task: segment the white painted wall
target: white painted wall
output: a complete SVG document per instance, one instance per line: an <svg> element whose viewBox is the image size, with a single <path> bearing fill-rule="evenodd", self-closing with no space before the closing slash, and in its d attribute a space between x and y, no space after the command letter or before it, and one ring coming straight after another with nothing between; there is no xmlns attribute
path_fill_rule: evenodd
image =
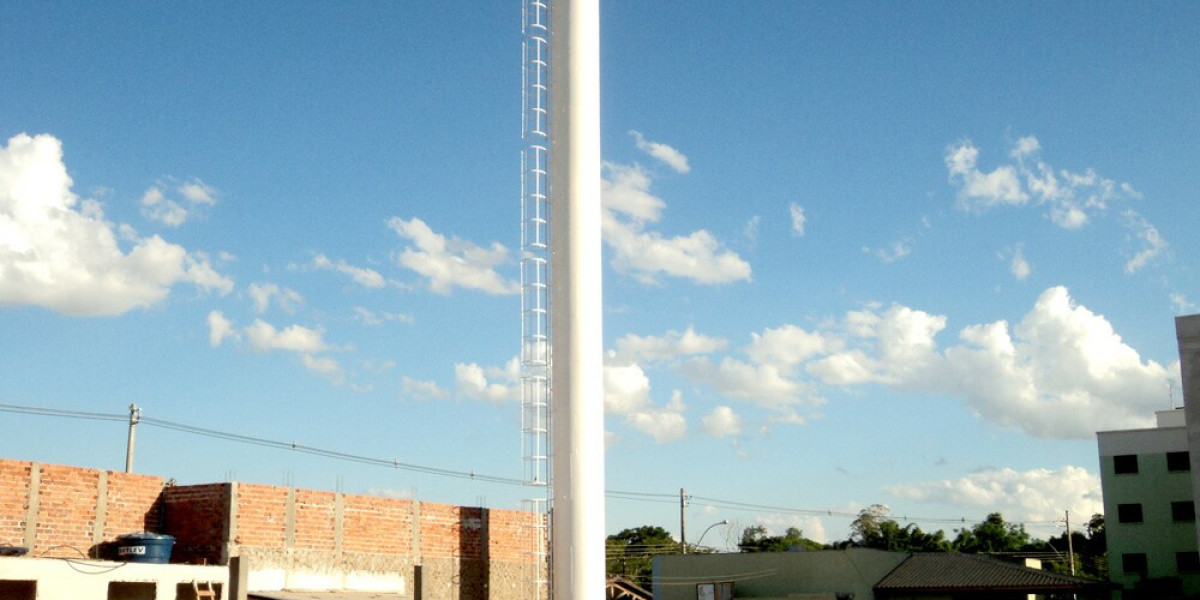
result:
<svg viewBox="0 0 1200 600"><path fill-rule="evenodd" d="M130 563L85 559L11 557L0 557L0 580L37 581L37 600L71 600L108 598L109 582L149 582L155 584L156 600L175 600L177 584L184 583L190 585L192 581L209 582L227 591L229 571L227 567L217 566Z"/></svg>

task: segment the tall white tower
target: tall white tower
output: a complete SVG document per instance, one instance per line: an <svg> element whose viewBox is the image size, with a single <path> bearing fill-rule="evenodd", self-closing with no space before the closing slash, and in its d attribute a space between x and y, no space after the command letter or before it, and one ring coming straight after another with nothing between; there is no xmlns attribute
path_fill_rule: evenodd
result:
<svg viewBox="0 0 1200 600"><path fill-rule="evenodd" d="M524 153L522 274L523 280L523 408L527 480L537 480L548 466L552 501L550 539L551 593L555 600L603 600L605 589L603 354L600 171L599 0L526 0L524 123L528 144ZM548 451L539 458L536 450L546 437L549 433ZM548 316L549 330L539 329ZM547 9L550 29L544 28Z"/></svg>

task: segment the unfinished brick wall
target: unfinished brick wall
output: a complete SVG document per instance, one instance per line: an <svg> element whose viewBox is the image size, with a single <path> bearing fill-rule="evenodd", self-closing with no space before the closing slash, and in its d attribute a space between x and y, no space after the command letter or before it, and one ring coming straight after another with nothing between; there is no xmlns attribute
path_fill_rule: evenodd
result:
<svg viewBox="0 0 1200 600"><path fill-rule="evenodd" d="M165 487L160 477L0 459L0 544L30 546L34 555L72 556L95 551L99 542L111 542L120 534L147 530L176 536L171 562L224 564L232 554L248 557L253 568L295 569L320 572L375 572L401 574L409 584L408 593L417 600L507 600L527 597L528 583L542 566L532 563L535 514L272 486L230 483ZM35 515L30 527L27 515Z"/></svg>
<svg viewBox="0 0 1200 600"><path fill-rule="evenodd" d="M164 519L165 523L164 532L175 537L176 542L172 555L172 561L196 564L223 564L226 538L229 522L232 484L227 483L185 486L170 486L163 489Z"/></svg>
<svg viewBox="0 0 1200 600"><path fill-rule="evenodd" d="M28 547L34 556L97 556L101 542L112 542L119 534L160 530L161 524L159 497L163 484L163 478L66 466L0 459L0 540L8 544Z"/></svg>
<svg viewBox="0 0 1200 600"><path fill-rule="evenodd" d="M29 492L31 462L0 459L0 545L9 545L20 546L24 543L27 504Z"/></svg>
<svg viewBox="0 0 1200 600"><path fill-rule="evenodd" d="M159 477L108 471L106 489L106 505L102 536L104 540L113 540L119 535L142 531L163 532L163 520L162 503L163 479Z"/></svg>
<svg viewBox="0 0 1200 600"><path fill-rule="evenodd" d="M413 557L413 500L354 495L343 495L343 552L387 554L408 557Z"/></svg>

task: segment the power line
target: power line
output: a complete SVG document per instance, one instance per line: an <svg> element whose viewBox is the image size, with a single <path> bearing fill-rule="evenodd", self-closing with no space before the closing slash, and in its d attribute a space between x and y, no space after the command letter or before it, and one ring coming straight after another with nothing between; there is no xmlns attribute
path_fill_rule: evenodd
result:
<svg viewBox="0 0 1200 600"><path fill-rule="evenodd" d="M142 416L139 422L154 427L217 439L295 452L337 460L374 466L503 485L524 486L521 479L421 465L390 459L366 456L310 446L293 441L288 442L206 428L150 417ZM784 513L808 516L856 519L860 514L833 510L807 509L742 502L688 494L687 499L703 502L717 508L773 514ZM0 412L4 412L86 420L128 422L129 414L104 413L0 404ZM606 498L652 503L677 504L680 496L673 493L660 493L619 490L606 490ZM890 516L885 517L900 522L975 525L984 521L962 518ZM1005 522L1010 525L1031 526L1054 526L1056 521L1027 521L1023 522Z"/></svg>

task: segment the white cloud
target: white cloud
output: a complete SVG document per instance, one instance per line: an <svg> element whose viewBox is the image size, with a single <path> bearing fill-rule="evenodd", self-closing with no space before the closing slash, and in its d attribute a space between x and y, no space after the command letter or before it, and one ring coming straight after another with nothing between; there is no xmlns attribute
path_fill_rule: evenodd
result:
<svg viewBox="0 0 1200 600"><path fill-rule="evenodd" d="M402 376L401 381L401 392L403 396L419 399L427 400L432 399L443 399L448 398L450 394L435 383L431 381L424 381L406 376Z"/></svg>
<svg viewBox="0 0 1200 600"><path fill-rule="evenodd" d="M262 314L268 310L272 300L285 312L294 313L303 302L303 298L298 292L286 287L282 288L276 284L270 283L258 284L254 283L247 287L247 292L253 300L255 312Z"/></svg>
<svg viewBox="0 0 1200 600"><path fill-rule="evenodd" d="M194 204L215 205L217 200L216 195L217 193L215 189L205 184L198 179L193 179L192 181L179 185L178 190L184 197L188 201Z"/></svg>
<svg viewBox="0 0 1200 600"><path fill-rule="evenodd" d="M743 425L743 419L733 411L732 407L724 406L717 406L707 415L702 420L705 432L709 435L715 437L725 437L737 435L741 433Z"/></svg>
<svg viewBox="0 0 1200 600"><path fill-rule="evenodd" d="M746 349L746 353L755 363L775 365L781 369L786 370L830 349L828 340L819 332L809 332L799 327L789 324L773 329L765 329L761 334L751 333L751 343Z"/></svg>
<svg viewBox="0 0 1200 600"><path fill-rule="evenodd" d="M911 241L907 240L900 240L887 247L873 249L866 247L862 248L863 252L872 254L885 263L894 263L907 257L912 252Z"/></svg>
<svg viewBox="0 0 1200 600"><path fill-rule="evenodd" d="M1022 247L1018 245L1013 252L1010 264L1010 270L1014 277L1019 281L1023 281L1028 278L1031 273L1031 265L1024 256Z"/></svg>
<svg viewBox="0 0 1200 600"><path fill-rule="evenodd" d="M960 184L958 195L958 207L964 210L982 210L999 204L1016 205L1024 204L1028 199L1028 195L1023 191L1016 167L1007 165L998 167L989 173L984 173L977 168L978 150L968 139L948 148L945 160L952 181Z"/></svg>
<svg viewBox="0 0 1200 600"><path fill-rule="evenodd" d="M983 173L976 168L978 150L967 140L948 149L946 161L951 181L959 185L958 195L959 209L980 211L999 204L1022 205L1032 198L1038 206L1047 206L1047 215L1054 224L1063 229L1074 230L1086 226L1094 216L1105 214L1117 203L1142 199L1142 195L1128 183L1107 179L1089 167L1081 173L1063 169L1057 171L1041 158L1041 145L1035 137L1029 136L1018 139L1009 155L1014 164L1002 165L990 173ZM1164 251L1168 245L1156 228L1132 209L1125 209L1123 223L1141 247L1125 262L1126 273L1136 272Z"/></svg>
<svg viewBox="0 0 1200 600"><path fill-rule="evenodd" d="M762 217L755 215L749 219L743 228L742 234L749 242L752 246L757 243L758 231Z"/></svg>
<svg viewBox="0 0 1200 600"><path fill-rule="evenodd" d="M313 266L319 269L335 270L348 276L357 284L367 288L373 289L384 288L387 284L386 279L378 272L372 269L354 266L349 264L344 260L332 261L322 254L318 254L313 261Z"/></svg>
<svg viewBox="0 0 1200 600"><path fill-rule="evenodd" d="M793 202L789 207L789 212L791 220L792 231L794 235L802 238L805 234L806 218L804 209Z"/></svg>
<svg viewBox="0 0 1200 600"><path fill-rule="evenodd" d="M467 398L492 402L513 402L521 400L520 374L520 362L515 356L502 367L482 367L474 363L455 363L456 389L460 395Z"/></svg>
<svg viewBox="0 0 1200 600"><path fill-rule="evenodd" d="M343 371L338 362L331 358L327 357L319 357L307 353L301 354L302 363L308 370L326 377L329 381L336 385L341 385L345 379Z"/></svg>
<svg viewBox="0 0 1200 600"><path fill-rule="evenodd" d="M776 366L751 364L728 356L715 363L706 357L697 357L684 362L680 367L681 371L694 380L711 386L726 397L750 402L768 409L783 412L792 412L796 405L807 405L820 404L822 400L809 385L789 377Z"/></svg>
<svg viewBox="0 0 1200 600"><path fill-rule="evenodd" d="M1089 439L1095 431L1143 427L1149 423L1171 374L1162 366L1152 361L1143 362L1136 351L1124 344L1107 320L1074 303L1064 287L1046 289L1028 314L1011 332L1007 321L964 327L958 335L962 343L938 352L935 337L944 327L947 319L898 305L880 314L876 308L848 313L843 323L845 348L813 362L806 370L829 386L876 382L899 390L942 393L961 399L974 414L998 426L1016 428L1039 438Z"/></svg>
<svg viewBox="0 0 1200 600"><path fill-rule="evenodd" d="M231 321L226 318L222 312L214 310L209 313L207 319L207 323L209 327L209 336L210 346L217 347L227 338L237 339L238 335L233 329Z"/></svg>
<svg viewBox="0 0 1200 600"><path fill-rule="evenodd" d="M186 222L192 214L193 209L199 206L214 206L217 201L217 191L196 178L193 181L175 185L175 189L183 198L182 202L166 196L164 188L169 187L171 183L159 183L147 189L141 198L142 212L145 217L169 227L178 227Z"/></svg>
<svg viewBox="0 0 1200 600"><path fill-rule="evenodd" d="M1068 510L1083 522L1091 515L1104 512L1099 477L1083 468L1072 466L1065 466L1057 470L1041 469L1019 472L1012 469L991 469L970 474L963 478L888 486L888 492L904 498L921 502L949 504L978 508L981 513L1001 512L1008 522L1041 521L1054 521L1063 515L1064 510Z"/></svg>
<svg viewBox="0 0 1200 600"><path fill-rule="evenodd" d="M397 259L399 264L427 278L432 291L439 294L449 294L454 287L477 290L496 295L515 294L519 292L519 283L502 277L495 271L495 267L509 262L508 251L503 245L494 242L488 250L470 242L437 234L424 222L418 218L406 220L395 217L388 221L388 226L400 236L414 244L401 251Z"/></svg>
<svg viewBox="0 0 1200 600"><path fill-rule="evenodd" d="M9 139L6 147L0 147L0 306L36 305L72 316L118 315L138 307L149 307L166 299L173 284L184 282L224 294L233 288L233 281L216 273L205 256L190 254L182 247L165 241L160 236L140 237L132 227L106 222L100 203L90 200L81 200L71 191L72 181L67 174L60 141L52 136L19 134ZM121 247L121 241L133 246L126 252Z"/></svg>
<svg viewBox="0 0 1200 600"><path fill-rule="evenodd" d="M188 215L188 210L175 201L164 197L163 192L158 187L151 187L144 194L141 201L143 213L148 219L159 222L170 227L177 227L186 222Z"/></svg>
<svg viewBox="0 0 1200 600"><path fill-rule="evenodd" d="M353 310L355 319L369 326L378 326L388 322L397 322L407 324L411 324L415 323L415 318L411 314L397 313L392 313L384 311L373 311L357 305Z"/></svg>
<svg viewBox="0 0 1200 600"><path fill-rule="evenodd" d="M239 331L229 319L219 311L214 310L210 312L207 318L210 345L217 348L225 339L246 340L250 348L258 352L281 351L292 352L299 355L302 365L308 370L324 377L335 385L342 385L345 381L345 374L339 363L334 359L320 354L328 349L323 340L323 330L292 325L280 330L273 325L260 319ZM352 389L363 390L362 386L352 385Z"/></svg>
<svg viewBox="0 0 1200 600"><path fill-rule="evenodd" d="M661 143L646 140L640 132L631 130L629 134L634 138L635 144L638 149L663 162L679 173L687 173L691 171L687 157L672 147Z"/></svg>
<svg viewBox="0 0 1200 600"><path fill-rule="evenodd" d="M278 330L273 325L257 318L253 324L245 328L244 333L252 349L262 352L273 350L282 350L303 353L314 353L327 349L322 339L324 333L320 330L307 328L300 325L292 325L282 330Z"/></svg>
<svg viewBox="0 0 1200 600"><path fill-rule="evenodd" d="M611 359L604 367L604 393L605 409L608 414L621 416L625 422L636 430L650 436L659 443L681 439L686 433L686 420L683 414L685 410L681 392L674 391L670 401L664 406L656 406L650 396L650 379L638 363L614 364Z"/></svg>
<svg viewBox="0 0 1200 600"><path fill-rule="evenodd" d="M1189 301L1185 295L1181 293L1176 292L1170 294L1169 298L1175 312L1180 315L1191 314L1200 309L1196 303Z"/></svg>
<svg viewBox="0 0 1200 600"><path fill-rule="evenodd" d="M682 439L686 434L687 427L685 418L683 414L685 408L680 391L675 390L670 401L665 407L654 407L648 410L631 412L625 415L626 422L636 430L649 436L657 442L662 443Z"/></svg>
<svg viewBox="0 0 1200 600"><path fill-rule="evenodd" d="M640 336L633 334L628 334L617 340L617 354L624 359L634 361L666 362L685 355L713 353L722 349L727 345L727 340L696 333L691 326L681 333L672 330L661 336Z"/></svg>
<svg viewBox="0 0 1200 600"><path fill-rule="evenodd" d="M643 283L656 283L659 274L690 279L699 284L722 284L751 278L751 266L734 252L729 250L710 233L703 229L684 235L667 238L657 231L647 230L646 225L659 221L665 202L649 193L650 177L640 167L604 163L605 176L602 180L603 213L602 224L604 240L614 251L612 265L620 272L630 274Z"/></svg>
<svg viewBox="0 0 1200 600"><path fill-rule="evenodd" d="M1161 236L1156 228L1143 217L1129 208L1123 214L1125 222L1135 238L1141 242L1141 247L1125 264L1125 273L1133 273L1141 269L1158 256L1166 249L1167 243Z"/></svg>
<svg viewBox="0 0 1200 600"><path fill-rule="evenodd" d="M793 527L800 530L805 538L821 543L827 543L829 537L823 522L819 517L790 514L773 514L762 517L756 518L755 523L766 528L768 535L784 535L787 529ZM737 543L735 538L732 543Z"/></svg>

